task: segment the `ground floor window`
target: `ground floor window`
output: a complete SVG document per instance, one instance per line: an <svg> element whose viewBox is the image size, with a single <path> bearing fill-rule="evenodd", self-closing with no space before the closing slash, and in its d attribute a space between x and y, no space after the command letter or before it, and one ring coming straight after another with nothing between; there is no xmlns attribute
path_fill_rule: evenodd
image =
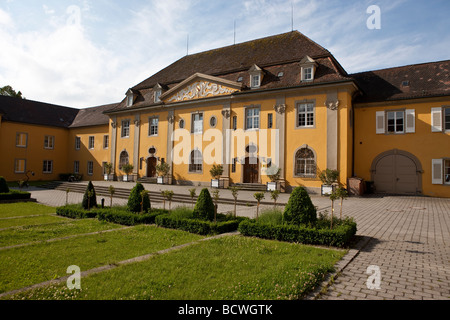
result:
<svg viewBox="0 0 450 320"><path fill-rule="evenodd" d="M87 170L88 175L93 175L94 168L93 161L88 161Z"/></svg>
<svg viewBox="0 0 450 320"><path fill-rule="evenodd" d="M201 173L202 171L202 165L203 163L202 154L199 149L198 151L197 149L191 152L190 159L189 168L189 172L194 173Z"/></svg>
<svg viewBox="0 0 450 320"><path fill-rule="evenodd" d="M124 152L121 152L119 160L119 169L122 169L123 166L129 163L129 157L127 152L126 151L122 151Z"/></svg>
<svg viewBox="0 0 450 320"><path fill-rule="evenodd" d="M74 161L74 172L75 174L79 174L80 170L80 165L79 161Z"/></svg>
<svg viewBox="0 0 450 320"><path fill-rule="evenodd" d="M450 160L445 160L444 163L444 183L446 184L450 184Z"/></svg>
<svg viewBox="0 0 450 320"><path fill-rule="evenodd" d="M16 159L15 162L15 173L25 173L26 167L26 160L24 159Z"/></svg>
<svg viewBox="0 0 450 320"><path fill-rule="evenodd" d="M304 177L316 177L316 161L314 152L309 148L305 147L298 150L295 155L295 176Z"/></svg>
<svg viewBox="0 0 450 320"><path fill-rule="evenodd" d="M51 160L44 160L43 163L43 173L45 174L49 174L53 172L53 161Z"/></svg>

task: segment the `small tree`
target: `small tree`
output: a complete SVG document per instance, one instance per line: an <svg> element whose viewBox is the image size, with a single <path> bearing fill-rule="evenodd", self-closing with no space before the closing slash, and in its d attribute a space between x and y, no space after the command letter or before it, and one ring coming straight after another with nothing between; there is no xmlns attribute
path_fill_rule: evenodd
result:
<svg viewBox="0 0 450 320"><path fill-rule="evenodd" d="M164 210L165 208L165 202L166 198L169 202L169 210L171 210L171 203L174 193L172 190L164 190L166 191L162 191L162 194L165 200L164 199Z"/></svg>
<svg viewBox="0 0 450 320"><path fill-rule="evenodd" d="M189 191L191 199L192 208L194 208L194 199L196 195L196 189L194 188L190 189L189 190Z"/></svg>
<svg viewBox="0 0 450 320"><path fill-rule="evenodd" d="M329 197L332 203L331 208L331 220L330 229L333 229L333 225L334 209L334 201L338 199L339 197L336 192L332 192L334 193L331 193Z"/></svg>
<svg viewBox="0 0 450 320"><path fill-rule="evenodd" d="M108 190L110 195L110 206L112 209L113 196L116 190L115 190L114 186L110 185Z"/></svg>
<svg viewBox="0 0 450 320"><path fill-rule="evenodd" d="M214 218L214 204L209 191L207 188L203 188L205 189L202 189L198 198L193 212L194 218L199 219L212 221Z"/></svg>
<svg viewBox="0 0 450 320"><path fill-rule="evenodd" d="M348 198L348 191L344 188L341 186L335 190L336 195L340 200L340 219L342 219L342 212L343 200L347 198Z"/></svg>
<svg viewBox="0 0 450 320"><path fill-rule="evenodd" d="M214 164L210 170L210 175L211 173L212 178L218 180L221 176L223 173L223 166L221 165L216 165Z"/></svg>
<svg viewBox="0 0 450 320"><path fill-rule="evenodd" d="M96 194L95 189L91 181L89 181L83 198L82 205L83 208L89 210L93 207L97 207L97 205Z"/></svg>
<svg viewBox="0 0 450 320"><path fill-rule="evenodd" d="M321 171L318 176L324 185L331 185L334 183L336 183L339 177L339 171L330 169L327 168L325 171Z"/></svg>
<svg viewBox="0 0 450 320"><path fill-rule="evenodd" d="M10 191L6 181L4 177L0 177L0 193L9 193Z"/></svg>
<svg viewBox="0 0 450 320"><path fill-rule="evenodd" d="M68 197L71 190L69 189L71 188L67 188L66 191L66 207L68 204Z"/></svg>
<svg viewBox="0 0 450 320"><path fill-rule="evenodd" d="M213 195L212 197L214 201L214 220L215 224L217 222L216 218L217 218L218 205L219 195L219 190L215 190L211 193L213 193Z"/></svg>
<svg viewBox="0 0 450 320"><path fill-rule="evenodd" d="M236 217L237 198L238 196L239 188L235 186L231 186L233 187L229 187L230 190L234 199L234 217Z"/></svg>
<svg viewBox="0 0 450 320"><path fill-rule="evenodd" d="M106 173L108 176L112 174L113 168L113 164L108 162L104 164L104 166Z"/></svg>
<svg viewBox="0 0 450 320"><path fill-rule="evenodd" d="M143 213L144 211L144 204L149 198L149 191L145 190L142 190L140 194L141 196L141 211L139 212ZM150 201L149 204L149 208L146 210L150 209Z"/></svg>
<svg viewBox="0 0 450 320"><path fill-rule="evenodd" d="M122 166L122 170L125 174L127 177L128 179L128 175L131 174L134 168L135 167L131 164L126 164Z"/></svg>
<svg viewBox="0 0 450 320"><path fill-rule="evenodd" d="M169 164L165 162L164 163L160 162L162 163L157 164L155 168L158 176L162 176L163 177L168 176L168 175L170 171L170 166Z"/></svg>
<svg viewBox="0 0 450 320"><path fill-rule="evenodd" d="M283 216L285 222L293 224L298 225L302 224L315 223L317 219L317 214L316 209L311 200L306 190L302 187L296 187L292 192L284 211Z"/></svg>
<svg viewBox="0 0 450 320"><path fill-rule="evenodd" d="M150 202L148 197L145 197L143 200L141 194L145 189L144 186L139 182L137 182L134 188L131 190L127 205L128 210L132 212L136 212L147 211L150 207ZM141 202L142 200L142 204L141 206Z"/></svg>
<svg viewBox="0 0 450 320"><path fill-rule="evenodd" d="M276 209L277 201L278 198L280 194L280 191L278 190L274 190L270 191L270 192L272 200L274 200L274 209Z"/></svg>
<svg viewBox="0 0 450 320"><path fill-rule="evenodd" d="M257 208L256 219L258 219L259 213L259 208L261 200L264 199L265 195L263 192L258 192L260 193L256 193L253 195L254 197L257 201Z"/></svg>

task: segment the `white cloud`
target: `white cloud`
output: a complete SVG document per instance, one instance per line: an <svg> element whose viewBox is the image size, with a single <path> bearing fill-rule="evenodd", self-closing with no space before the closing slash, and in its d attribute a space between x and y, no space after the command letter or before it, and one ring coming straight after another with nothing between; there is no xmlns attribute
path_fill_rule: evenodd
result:
<svg viewBox="0 0 450 320"><path fill-rule="evenodd" d="M44 13L47 15L51 15L55 14L55 10L53 9L51 9L46 5L44 3L43 7Z"/></svg>

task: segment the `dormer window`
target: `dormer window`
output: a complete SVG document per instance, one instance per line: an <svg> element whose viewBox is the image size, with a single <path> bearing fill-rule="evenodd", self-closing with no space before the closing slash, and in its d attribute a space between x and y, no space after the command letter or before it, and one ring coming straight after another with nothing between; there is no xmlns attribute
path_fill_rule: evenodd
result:
<svg viewBox="0 0 450 320"><path fill-rule="evenodd" d="M134 103L137 96L138 96L139 92L133 89L129 89L126 93L126 103L127 107L131 107Z"/></svg>
<svg viewBox="0 0 450 320"><path fill-rule="evenodd" d="M302 59L300 63L301 69L301 81L307 82L312 81L314 80L316 68L317 68L317 63L313 59L308 56L306 56L306 57Z"/></svg>
<svg viewBox="0 0 450 320"><path fill-rule="evenodd" d="M250 86L252 89L255 88L259 88L261 85L264 73L261 68L260 69L257 65L253 65L250 69L249 71L250 77Z"/></svg>
<svg viewBox="0 0 450 320"><path fill-rule="evenodd" d="M161 86L158 82L153 88L154 94L154 103L162 102L161 101L161 97L163 89L162 84Z"/></svg>
<svg viewBox="0 0 450 320"><path fill-rule="evenodd" d="M127 98L127 106L129 107L133 105L134 101L134 96L132 95L128 95Z"/></svg>
<svg viewBox="0 0 450 320"><path fill-rule="evenodd" d="M154 102L156 103L161 101L160 99L161 95L161 91L159 90L157 91L155 91L154 98Z"/></svg>

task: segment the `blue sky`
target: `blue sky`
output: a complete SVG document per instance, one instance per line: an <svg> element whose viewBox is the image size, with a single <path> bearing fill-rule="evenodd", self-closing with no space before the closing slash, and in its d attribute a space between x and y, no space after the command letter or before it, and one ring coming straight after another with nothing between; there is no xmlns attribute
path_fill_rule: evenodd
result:
<svg viewBox="0 0 450 320"><path fill-rule="evenodd" d="M294 8L294 29L303 33L330 51L349 73L426 62L450 59L450 20L447 16L450 12L450 1L444 0L229 0L130 0L126 1L88 0L0 0L0 86L11 85L28 99L80 108L122 101L126 90L187 54L187 36L189 36L189 54L233 44L236 20L236 43L291 31L291 3ZM378 5L381 11L381 29L375 30L368 29L366 22L370 15L366 11L370 5Z"/></svg>

